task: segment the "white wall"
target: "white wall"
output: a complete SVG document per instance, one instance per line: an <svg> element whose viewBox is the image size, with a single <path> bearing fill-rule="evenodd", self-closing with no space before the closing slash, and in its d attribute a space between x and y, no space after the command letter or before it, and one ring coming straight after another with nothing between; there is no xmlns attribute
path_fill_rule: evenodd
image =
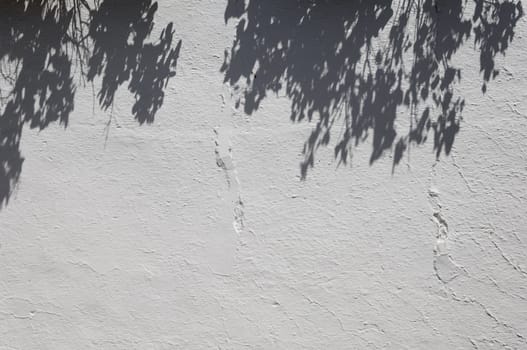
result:
<svg viewBox="0 0 527 350"><path fill-rule="evenodd" d="M302 148L317 121L296 123L290 120L291 102L286 93L268 93L257 110L248 115L236 102L242 93L226 82L220 69L236 35L236 19L224 22L224 1L159 1L155 31L172 21L182 45L176 76L166 86L164 104L151 125L140 125L129 115L132 98L125 88L118 91L109 128L105 129L111 112L92 108L92 87L77 88L74 111L66 129L54 123L44 130L24 129L20 148L25 159L18 186L0 212L0 349L497 349L527 349L527 223L526 214L527 178L527 27L521 18L505 57L496 55L496 67L501 71L482 94L479 55L471 37L452 60L464 75L455 90L466 100L461 127L449 156L435 157L432 140L410 149L392 173L393 147L370 166L371 137L354 148L351 164L339 165L332 150L340 129L336 126L331 144L318 149L314 166L301 181ZM402 130L408 123L409 111L401 109L397 122Z"/></svg>

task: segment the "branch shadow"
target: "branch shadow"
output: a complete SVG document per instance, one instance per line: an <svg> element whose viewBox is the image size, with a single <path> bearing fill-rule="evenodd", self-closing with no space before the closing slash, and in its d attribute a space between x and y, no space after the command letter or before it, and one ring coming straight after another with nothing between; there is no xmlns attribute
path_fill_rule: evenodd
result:
<svg viewBox="0 0 527 350"><path fill-rule="evenodd" d="M254 113L269 93L284 92L291 101L290 117L293 122L318 120L303 148L304 158L300 166L302 178L307 176L308 169L313 167L317 148L328 145L337 125L340 131L333 154L340 165L349 162L354 147L371 137L370 166L390 149L393 153L392 171L412 144L422 144L433 134L435 156L448 155L459 131L465 101L462 96L457 96L455 87L462 77L462 69L452 63L454 55L472 36L474 45L480 53L480 70L482 74L482 93L486 91L487 83L498 75L494 61L496 54L504 54L514 36L514 30L523 13L521 3L508 0L401 0L396 4L389 0L286 0L229 0L225 12L225 23L232 19L237 20L236 35L231 50L226 52L223 66L224 80L240 92L236 107L242 105L247 114ZM397 116L409 114L409 127L406 133L396 128ZM470 9L473 16L466 17Z"/></svg>
<svg viewBox="0 0 527 350"><path fill-rule="evenodd" d="M30 128L45 129L50 123L57 122L67 128L69 117L74 108L74 98L77 87L75 75L81 85L88 82L101 82L97 95L100 107L105 110L112 106L116 91L125 83L135 98L131 113L140 124L153 122L156 113L163 104L164 90L169 80L175 75L181 40L173 48L174 30L171 22L162 31L158 40L149 41L158 4L149 0L106 0L89 2L85 0L8 0L0 3L0 207L8 202L10 195L20 176L24 159L20 151L20 141L24 125L28 124Z"/></svg>

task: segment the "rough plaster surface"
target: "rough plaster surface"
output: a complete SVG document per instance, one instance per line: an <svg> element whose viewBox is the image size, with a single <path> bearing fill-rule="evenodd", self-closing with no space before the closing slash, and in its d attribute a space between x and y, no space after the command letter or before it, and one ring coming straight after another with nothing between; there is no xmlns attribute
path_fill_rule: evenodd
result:
<svg viewBox="0 0 527 350"><path fill-rule="evenodd" d="M467 101L460 130L450 155L436 158L430 142L413 149L393 171L390 151L370 166L368 141L355 148L351 165L337 165L331 147L321 148L305 180L300 180L301 147L316 122L293 123L289 118L291 101L282 95L269 94L251 116L236 106L235 93L220 70L236 33L235 22L224 23L224 1L160 1L155 26L174 21L177 37L183 41L176 77L168 82L164 104L152 125L139 125L129 116L131 97L124 92L116 97L111 125L106 129L109 112L93 111L91 89L77 90L74 112L66 129L54 124L41 132L25 129L21 147L25 160L18 187L0 213L0 349L502 349L527 349L527 162L527 26L522 18L505 57L496 56L501 73L482 95L478 57L469 43L454 58L465 75L458 87Z"/></svg>

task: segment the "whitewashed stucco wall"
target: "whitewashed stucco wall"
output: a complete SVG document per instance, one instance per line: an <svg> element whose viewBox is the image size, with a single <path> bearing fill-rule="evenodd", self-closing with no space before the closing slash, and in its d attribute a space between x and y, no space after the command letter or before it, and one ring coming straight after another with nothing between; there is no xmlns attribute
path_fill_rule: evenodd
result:
<svg viewBox="0 0 527 350"><path fill-rule="evenodd" d="M105 130L110 113L92 109L92 89L78 89L68 128L52 125L41 132L25 128L21 148L25 160L21 178L7 205L0 209L0 349L522 349L527 349L527 162L527 26L522 18L505 57L496 56L500 74L482 95L478 56L471 44L464 45L454 59L464 76L457 88L467 101L461 126L450 156L435 158L431 141L413 149L392 172L391 151L369 166L371 147L367 141L354 150L351 166L338 166L331 145L318 151L314 167L302 182L299 169L302 147L316 122L292 123L289 118L290 100L282 94L266 96L259 109L249 116L236 103L232 86L226 83L220 68L236 34L235 21L224 22L224 1L159 1L155 31L172 21L182 45L176 77L169 81L163 106L152 125L138 125L130 116L131 96L124 90L116 97L111 125Z"/></svg>

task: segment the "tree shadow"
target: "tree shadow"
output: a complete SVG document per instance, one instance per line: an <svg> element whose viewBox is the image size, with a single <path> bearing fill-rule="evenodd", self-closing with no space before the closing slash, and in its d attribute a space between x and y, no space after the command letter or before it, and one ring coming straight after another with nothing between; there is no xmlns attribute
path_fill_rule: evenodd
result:
<svg viewBox="0 0 527 350"><path fill-rule="evenodd" d="M513 38L515 26L523 14L521 3L507 0L402 0L396 4L389 0L247 0L229 0L225 12L225 21L234 18L239 20L235 39L230 52L226 51L224 64L221 69L227 82L241 92L237 102L249 115L257 110L268 93L284 92L291 101L291 121L319 119L304 145L301 172L303 179L314 164L316 149L328 145L334 128L339 126L340 131L334 151L338 163L346 163L350 160L353 147L371 137L372 149L370 159L370 165L381 157L386 150L393 150L393 167L398 164L411 144L424 144L429 134L433 134L435 157L449 153L460 127L461 116L465 103L464 98L456 95L455 84L461 79L462 71L451 62L454 54L472 36L473 42L480 54L480 68L482 75L482 92L486 92L486 84L498 75L493 59L499 53L503 55ZM408 132L396 130L396 118L402 114L410 115ZM466 17L470 9L472 16Z"/></svg>
<svg viewBox="0 0 527 350"><path fill-rule="evenodd" d="M89 2L85 0L9 0L0 2L0 207L7 202L22 170L23 159L19 147L23 128L26 123L32 128L45 129L51 122L58 122L66 127L73 108L77 85L87 83L100 83L98 98L99 105L105 110L112 106L117 89L125 83L136 99L131 112L140 124L152 122L164 99L164 90L170 78L175 75L181 40L173 47L173 23L167 24L157 41L148 40L154 25L157 3L150 0L105 0Z"/></svg>

